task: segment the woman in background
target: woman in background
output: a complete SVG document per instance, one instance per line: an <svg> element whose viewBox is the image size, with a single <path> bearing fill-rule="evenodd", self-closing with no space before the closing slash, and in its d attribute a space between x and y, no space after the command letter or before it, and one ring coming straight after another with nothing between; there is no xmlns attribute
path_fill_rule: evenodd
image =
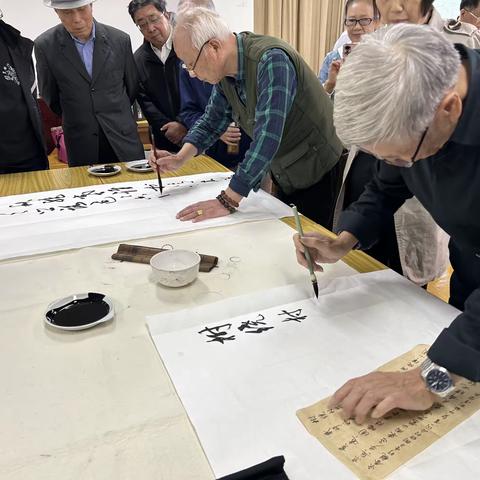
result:
<svg viewBox="0 0 480 480"><path fill-rule="evenodd" d="M374 0L347 0L345 5L344 18L344 24L352 45L358 43L365 34L371 33L377 28L379 15ZM352 46L348 44L328 53L325 58L319 73L319 79L328 94L332 94L335 88L336 80L344 55L344 49L346 53Z"/></svg>

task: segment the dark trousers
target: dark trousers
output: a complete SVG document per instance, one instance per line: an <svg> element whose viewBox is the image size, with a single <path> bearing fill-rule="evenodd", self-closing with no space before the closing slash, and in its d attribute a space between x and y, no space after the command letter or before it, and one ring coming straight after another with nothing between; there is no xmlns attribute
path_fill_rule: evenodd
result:
<svg viewBox="0 0 480 480"><path fill-rule="evenodd" d="M45 170L49 168L48 160L45 153L39 153L38 156L25 160L17 164L3 165L0 164L0 174L19 173L32 171Z"/></svg>
<svg viewBox="0 0 480 480"><path fill-rule="evenodd" d="M344 209L359 199L363 192L366 185L371 181L375 174L376 167L378 160L374 157L360 151L353 162L347 177L345 185ZM395 228L394 217L385 219L376 244L364 252L400 274L402 274L402 269L400 260Z"/></svg>
<svg viewBox="0 0 480 480"><path fill-rule="evenodd" d="M333 222L334 209L341 185L343 171L345 166L346 156L342 155L338 162L330 171L325 174L319 182L306 189L296 191L288 195L284 193L278 185L279 189L277 195L280 200L289 205L293 204L297 206L299 212L327 229L332 230Z"/></svg>
<svg viewBox="0 0 480 480"><path fill-rule="evenodd" d="M181 147L169 141L166 137L164 133L160 129L154 128L153 131L155 138L155 143L156 149L161 150L165 150L170 152L175 153L179 151Z"/></svg>
<svg viewBox="0 0 480 480"><path fill-rule="evenodd" d="M480 247L477 252L457 245L451 238L449 243L450 259L453 269L453 273L450 282L450 296L449 303L460 310L464 310L466 301L473 291L480 287Z"/></svg>
<svg viewBox="0 0 480 480"><path fill-rule="evenodd" d="M99 126L99 151L98 160L100 164L109 163L115 163L120 162L118 158L106 136L102 128Z"/></svg>

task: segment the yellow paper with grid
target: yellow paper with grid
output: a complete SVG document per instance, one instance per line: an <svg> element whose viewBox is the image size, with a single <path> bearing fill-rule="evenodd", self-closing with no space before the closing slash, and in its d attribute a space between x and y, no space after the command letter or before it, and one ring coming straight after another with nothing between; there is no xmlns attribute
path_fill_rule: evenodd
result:
<svg viewBox="0 0 480 480"><path fill-rule="evenodd" d="M480 383L462 381L457 384L455 391L439 404L434 405L429 411L415 413L398 410L392 411L383 419L372 420L362 425L358 425L352 420L343 420L340 414L340 409L328 409L329 397L297 412L297 416L309 432L316 438L339 460L354 472L360 479L371 480L383 479L391 473L476 412L480 409ZM403 371L418 367L425 358L429 346L419 345L414 349L379 368L379 371Z"/></svg>

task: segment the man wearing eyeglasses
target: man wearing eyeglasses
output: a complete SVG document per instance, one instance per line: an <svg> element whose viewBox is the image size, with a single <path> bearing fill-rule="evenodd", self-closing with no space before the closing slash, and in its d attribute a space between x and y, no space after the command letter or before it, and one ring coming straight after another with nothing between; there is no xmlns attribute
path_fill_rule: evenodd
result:
<svg viewBox="0 0 480 480"><path fill-rule="evenodd" d="M461 22L468 23L476 27L477 29L480 28L480 0L462 0L460 6L460 16L459 18Z"/></svg>
<svg viewBox="0 0 480 480"><path fill-rule="evenodd" d="M231 180L228 188L214 199L188 206L176 215L180 220L197 222L234 213L240 202L253 190L258 190L268 174L277 185L280 198L289 203L296 203L301 212L328 228L331 224L334 204L341 178L341 156L343 148L334 131L331 102L313 72L297 52L286 43L278 39L246 32L235 35L223 19L212 11L200 7L178 14L174 37L174 42L177 52L189 71L200 79L215 85L205 113L189 132L180 151L175 155L160 150L157 157L150 160L163 171L176 170L189 159L210 147L223 133L232 120L237 122L253 141Z"/></svg>
<svg viewBox="0 0 480 480"><path fill-rule="evenodd" d="M480 382L480 187L480 124L477 119L480 103L480 51L453 44L443 33L426 26L399 24L378 31L365 38L354 50L340 72L337 82L334 116L337 133L346 145L355 145L384 161L378 163L376 176L366 187L362 195L341 215L337 239L329 239L316 233L294 238L299 263L306 265L304 253L307 247L315 263L334 263L355 247L365 249L374 244L385 220L391 217L405 201L415 195L434 219L450 236L450 259L454 270L450 285L450 303L461 311L449 327L443 330L432 345L422 366L405 372L374 372L349 381L335 393L331 404L341 406L346 416L362 424L368 416L377 418L396 408L411 410L425 410L452 392L457 376Z"/></svg>
<svg viewBox="0 0 480 480"><path fill-rule="evenodd" d="M35 52L40 93L55 114L62 116L69 166L76 166L137 160L145 155L137 130L137 125L131 109L138 90L138 76L128 34L94 20L92 0L44 0L45 5L54 9L61 22L38 37L35 42Z"/></svg>
<svg viewBox="0 0 480 480"><path fill-rule="evenodd" d="M166 10L166 0L132 0L128 6L128 10L133 20L144 36L144 43L134 54L140 77L140 88L137 100L145 116L153 130L157 148L172 151L178 151L187 130L179 118L180 104L179 81L179 68L180 62L173 47L172 36L172 27L169 14Z"/></svg>

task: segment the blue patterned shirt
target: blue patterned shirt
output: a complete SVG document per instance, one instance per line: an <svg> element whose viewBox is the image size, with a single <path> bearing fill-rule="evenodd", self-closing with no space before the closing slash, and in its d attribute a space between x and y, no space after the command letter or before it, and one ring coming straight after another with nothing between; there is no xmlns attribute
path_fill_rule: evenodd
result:
<svg viewBox="0 0 480 480"><path fill-rule="evenodd" d="M320 69L318 77L322 85L327 81L330 67L333 62L334 61L341 60L342 58L340 52L337 50L333 50L327 54L323 62L321 69Z"/></svg>
<svg viewBox="0 0 480 480"><path fill-rule="evenodd" d="M295 67L285 52L280 49L270 49L265 52L259 62L257 72L258 95L255 113L255 122L254 133L251 145L244 158L230 182L230 189L243 196L248 196L250 191L259 189L263 178L268 171L272 160L275 156L281 143L286 119L290 111L297 92L297 77ZM199 152L203 152L219 139L232 121L232 109L225 96L221 85L215 85L204 115L199 119L185 137L184 142L193 144ZM237 35L238 59L238 72L235 78L227 78L233 82L242 101L246 104L246 83L243 52L244 51L242 35Z"/></svg>

